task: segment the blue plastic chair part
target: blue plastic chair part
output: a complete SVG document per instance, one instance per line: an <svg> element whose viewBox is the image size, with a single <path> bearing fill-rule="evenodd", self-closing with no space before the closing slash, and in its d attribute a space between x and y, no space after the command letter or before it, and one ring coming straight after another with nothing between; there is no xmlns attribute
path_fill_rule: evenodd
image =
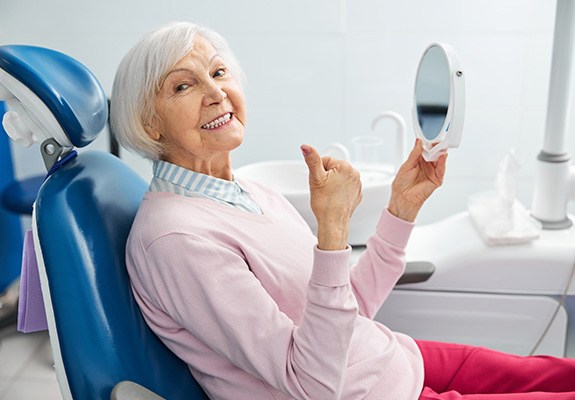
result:
<svg viewBox="0 0 575 400"><path fill-rule="evenodd" d="M33 208L33 204L36 198L37 193L44 180L44 176L35 176L19 181L14 181L6 185L1 192L0 203L3 208L20 215L32 215Z"/></svg>
<svg viewBox="0 0 575 400"><path fill-rule="evenodd" d="M106 96L98 81L86 67L74 59L62 53L46 48L24 45L5 45L0 47L0 68L5 71L26 86L40 98L54 116L75 147L84 147L93 141L106 124L108 113Z"/></svg>
<svg viewBox="0 0 575 400"><path fill-rule="evenodd" d="M113 386L123 379L138 383L167 399L208 399L190 373L186 364L171 353L147 326L132 295L124 260L125 244L134 218L147 184L121 160L105 152L85 152L56 171L41 187L36 202L36 217L37 235L40 245L49 286L53 316L55 322L61 355L71 393L74 399L109 399Z"/></svg>
<svg viewBox="0 0 575 400"><path fill-rule="evenodd" d="M2 294L15 279L19 277L22 257L23 234L18 216L10 213L0 208L0 294ZM0 123L0 191L14 180L14 172L8 137ZM4 114L4 104L0 101L0 115Z"/></svg>

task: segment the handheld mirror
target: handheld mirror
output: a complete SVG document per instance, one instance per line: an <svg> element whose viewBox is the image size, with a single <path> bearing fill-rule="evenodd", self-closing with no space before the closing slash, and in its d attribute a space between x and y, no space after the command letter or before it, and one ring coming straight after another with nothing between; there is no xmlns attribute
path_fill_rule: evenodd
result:
<svg viewBox="0 0 575 400"><path fill-rule="evenodd" d="M459 66L455 51L448 44L434 43L427 47L420 61L417 72L415 86L413 115L415 135L423 141L423 156L426 161L434 161L449 148L455 148L459 146L463 126L465 107L465 90L463 73Z"/></svg>

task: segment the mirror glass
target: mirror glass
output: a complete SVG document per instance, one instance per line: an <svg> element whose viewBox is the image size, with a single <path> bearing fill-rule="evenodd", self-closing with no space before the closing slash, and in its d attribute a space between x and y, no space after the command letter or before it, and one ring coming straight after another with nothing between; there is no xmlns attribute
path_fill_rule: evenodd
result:
<svg viewBox="0 0 575 400"><path fill-rule="evenodd" d="M440 134L445 122L448 110L450 98L450 83L449 64L445 53L439 46L431 46L426 51L421 61L417 75L415 91L415 103L418 116L418 120L423 136L428 140L434 140Z"/></svg>
<svg viewBox="0 0 575 400"><path fill-rule="evenodd" d="M423 142L423 158L429 162L435 161L450 148L455 148L459 146L463 128L465 109L465 92L464 75L460 67L456 52L450 45L443 43L431 43L424 52L417 70L414 93L413 114L415 136Z"/></svg>

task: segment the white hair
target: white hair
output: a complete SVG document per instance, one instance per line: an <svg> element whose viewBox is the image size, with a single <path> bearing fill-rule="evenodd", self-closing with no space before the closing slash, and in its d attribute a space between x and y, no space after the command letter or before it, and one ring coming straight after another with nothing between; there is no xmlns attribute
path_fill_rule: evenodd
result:
<svg viewBox="0 0 575 400"><path fill-rule="evenodd" d="M162 144L151 138L146 131L146 126L149 126L155 113L155 99L163 81L173 66L191 51L197 34L208 41L225 61L232 74L241 84L244 80L244 75L227 42L221 35L205 27L187 22L172 22L146 34L123 58L116 73L112 90L110 116L111 128L119 143L126 148L136 152L149 159L158 159L162 156L163 150Z"/></svg>

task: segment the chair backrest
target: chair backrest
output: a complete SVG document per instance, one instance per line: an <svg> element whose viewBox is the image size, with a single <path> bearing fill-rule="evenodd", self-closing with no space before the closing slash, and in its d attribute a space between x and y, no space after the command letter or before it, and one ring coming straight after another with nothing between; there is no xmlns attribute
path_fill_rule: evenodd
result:
<svg viewBox="0 0 575 400"><path fill-rule="evenodd" d="M42 186L36 201L34 223L38 249L41 253L49 297L44 295L48 321L52 323L51 340L54 350L59 349L56 367L60 362L65 376L58 376L64 396L67 385L72 399L108 399L114 385L123 380L133 381L168 399L200 399L207 398L193 380L186 365L171 353L148 328L131 293L124 259L125 243L142 196L147 187L143 180L120 160L105 152L85 152L56 171Z"/></svg>
<svg viewBox="0 0 575 400"><path fill-rule="evenodd" d="M34 244L57 376L64 399L109 399L113 387L121 381L133 381L168 399L208 399L192 377L186 364L169 351L147 326L132 295L124 259L125 245L134 217L147 186L140 177L119 159L105 152L84 152L63 164L50 175L39 190L32 219ZM96 79L83 65L63 54L51 50L29 46L0 46L0 100L6 100L12 111L4 125L12 138L26 144L42 138L42 154L49 166L61 153L51 154L55 146L61 151L89 144L105 126L107 112L106 96Z"/></svg>
<svg viewBox="0 0 575 400"><path fill-rule="evenodd" d="M9 212L0 205L0 258L1 262L0 273L0 297L5 290L18 278L20 272L22 240L22 230L20 224L19 216ZM0 124L0 193L14 180L14 173L9 142ZM4 114L4 104L0 101L0 116ZM5 315L0 308L0 326L3 325L1 321Z"/></svg>

